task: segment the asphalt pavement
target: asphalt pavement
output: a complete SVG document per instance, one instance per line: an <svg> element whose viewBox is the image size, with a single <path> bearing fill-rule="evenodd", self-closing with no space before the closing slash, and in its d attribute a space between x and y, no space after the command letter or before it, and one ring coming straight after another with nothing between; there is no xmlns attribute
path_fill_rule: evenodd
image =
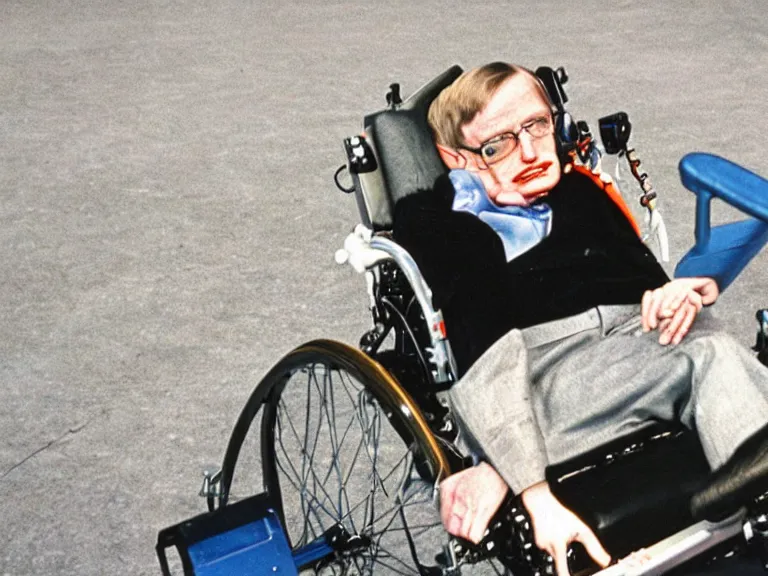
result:
<svg viewBox="0 0 768 576"><path fill-rule="evenodd" d="M101 2L0 0L0 524L0 574L4 576L158 574L154 547L157 530L205 509L197 495L203 466L221 459L231 427L251 390L280 357L300 343L320 336L355 343L369 324L363 278L334 263L333 255L358 218L354 200L336 191L331 176L343 160L341 140L359 131L363 115L383 106L388 84L400 81L405 95L455 62L467 67L502 58L529 66L566 66L572 113L593 123L602 115L624 109L633 121L633 142L660 195L675 260L692 244L694 196L680 186L676 163L694 149L721 154L767 176L765 99L768 92L768 23L765 0L614 1L387 2L239 0ZM768 255L764 252L723 296L717 308L733 334L747 346L754 342L754 310L767 305ZM734 212L717 206L717 221L734 219Z"/></svg>

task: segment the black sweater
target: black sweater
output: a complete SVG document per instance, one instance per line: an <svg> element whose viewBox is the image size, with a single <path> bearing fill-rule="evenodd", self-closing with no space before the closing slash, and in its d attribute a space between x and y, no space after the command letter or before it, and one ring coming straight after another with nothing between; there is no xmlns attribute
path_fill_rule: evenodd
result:
<svg viewBox="0 0 768 576"><path fill-rule="evenodd" d="M395 208L393 236L414 258L433 293L433 306L442 310L460 374L464 373L493 343L513 328L522 328L579 313L597 305L638 303L644 291L663 285L669 279L656 259L638 237L628 220L608 195L585 175L571 171L543 200L553 209L552 234L527 252L507 263L501 239L491 228L472 214L452 211L454 191L447 175L438 179L433 190L419 192L400 200Z"/></svg>

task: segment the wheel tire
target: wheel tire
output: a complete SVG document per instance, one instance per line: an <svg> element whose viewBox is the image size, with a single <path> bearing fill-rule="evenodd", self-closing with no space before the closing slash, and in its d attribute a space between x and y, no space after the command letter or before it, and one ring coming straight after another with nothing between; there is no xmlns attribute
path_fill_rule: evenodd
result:
<svg viewBox="0 0 768 576"><path fill-rule="evenodd" d="M295 556L334 533L348 544L336 547L325 557L300 567L331 574L421 574L419 564L432 564L447 539L433 497L433 485L450 473L448 461L416 405L386 370L361 352L338 342L319 340L301 346L284 357L257 386L237 422L224 459L220 505L227 504L236 464L247 434L260 408L264 407L260 429L261 461L264 486L276 506Z"/></svg>

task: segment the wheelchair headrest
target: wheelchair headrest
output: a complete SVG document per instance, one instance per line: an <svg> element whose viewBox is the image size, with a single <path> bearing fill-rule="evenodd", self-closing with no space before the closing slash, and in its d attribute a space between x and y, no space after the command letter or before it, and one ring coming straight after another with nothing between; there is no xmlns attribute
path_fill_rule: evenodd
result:
<svg viewBox="0 0 768 576"><path fill-rule="evenodd" d="M462 72L461 67L454 65L412 94L402 105L371 114L364 118L364 129L368 142L374 149L383 185L362 191L365 212L374 230L391 229L394 206L398 200L417 191L431 188L436 178L447 171L436 150L427 120L427 112L432 102L443 89L451 84Z"/></svg>

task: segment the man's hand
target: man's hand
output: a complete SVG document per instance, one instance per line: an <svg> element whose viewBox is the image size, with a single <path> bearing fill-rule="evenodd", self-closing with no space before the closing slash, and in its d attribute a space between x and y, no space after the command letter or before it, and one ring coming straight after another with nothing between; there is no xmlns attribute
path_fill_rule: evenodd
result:
<svg viewBox="0 0 768 576"><path fill-rule="evenodd" d="M483 463L450 476L440 484L440 511L443 524L449 533L478 544L482 539L488 524L506 495L508 487L496 470L486 463Z"/></svg>
<svg viewBox="0 0 768 576"><path fill-rule="evenodd" d="M714 303L719 294L718 286L712 278L681 278L672 280L661 287L644 293L641 304L642 327L645 332L658 329L659 333L659 343L663 345L680 343L689 330L702 307Z"/></svg>
<svg viewBox="0 0 768 576"><path fill-rule="evenodd" d="M529 487L521 493L522 501L530 516L533 526L536 546L546 552L554 559L557 576L568 576L567 551L569 544L577 541L584 545L585 549L596 563L604 569L612 560L590 528L572 512L563 506L551 492L546 481Z"/></svg>

